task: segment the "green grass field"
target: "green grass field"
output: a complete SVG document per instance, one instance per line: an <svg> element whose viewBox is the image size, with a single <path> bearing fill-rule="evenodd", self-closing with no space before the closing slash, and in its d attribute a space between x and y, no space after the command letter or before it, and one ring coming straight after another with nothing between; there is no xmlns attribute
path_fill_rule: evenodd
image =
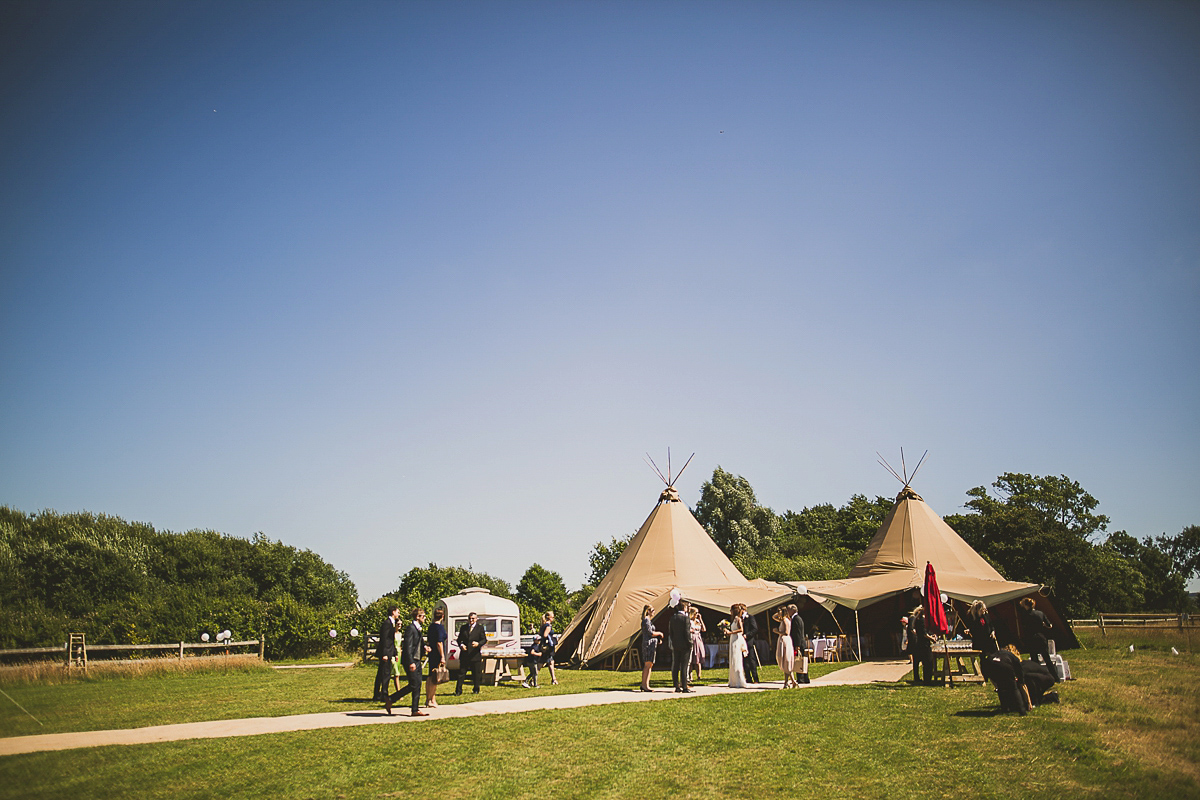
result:
<svg viewBox="0 0 1200 800"><path fill-rule="evenodd" d="M1062 687L1063 704L1037 709L1028 716L997 715L994 693L978 685L950 689L897 684L737 695L407 724L33 754L0 758L0 797L232 797L363 798L422 796L496 797L537 793L563 797L762 797L799 796L873 797L962 795L974 797L1200 797L1200 663L1179 641L1084 636L1087 648L1067 653L1077 679ZM42 729L1 696L0 735L373 707L361 700L370 691L372 669L221 672L152 678L95 680L52 686L11 684L0 687L46 724ZM539 693L595 691L636 686L637 674L563 670L559 687L545 687ZM508 687L484 690L481 699L524 695L530 690ZM654 673L657 685L669 684L669 673ZM723 670L705 676L723 681ZM1172 643L1185 653L1170 655ZM763 678L779 677L771 667Z"/></svg>

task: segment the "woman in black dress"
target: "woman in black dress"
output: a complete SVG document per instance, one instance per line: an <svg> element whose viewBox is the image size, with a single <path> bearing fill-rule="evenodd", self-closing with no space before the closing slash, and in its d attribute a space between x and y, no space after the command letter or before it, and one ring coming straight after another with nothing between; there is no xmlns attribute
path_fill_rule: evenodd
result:
<svg viewBox="0 0 1200 800"><path fill-rule="evenodd" d="M1030 655L1031 660L1036 661L1040 658L1045 666L1054 674L1054 669L1049 655L1047 633L1052 630L1052 626L1045 614L1041 611L1035 608L1034 600L1030 597L1025 597L1020 600L1019 604L1021 632L1025 649Z"/></svg>
<svg viewBox="0 0 1200 800"><path fill-rule="evenodd" d="M980 600L974 600L967 611L966 620L971 635L973 648L982 652L983 656L987 656L999 649L994 629L991 622L986 605Z"/></svg>
<svg viewBox="0 0 1200 800"><path fill-rule="evenodd" d="M428 629L427 636L429 673L426 688L426 707L438 708L435 696L437 684L437 671L445 663L445 649L448 636L443 622L445 614L445 608L438 608L434 610L433 620Z"/></svg>

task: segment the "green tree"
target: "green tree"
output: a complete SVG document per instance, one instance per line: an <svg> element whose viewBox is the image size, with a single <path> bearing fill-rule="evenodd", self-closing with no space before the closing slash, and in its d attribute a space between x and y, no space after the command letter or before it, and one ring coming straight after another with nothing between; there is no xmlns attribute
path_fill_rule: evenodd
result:
<svg viewBox="0 0 1200 800"><path fill-rule="evenodd" d="M623 538L613 537L610 543L598 542L589 554L589 573L585 589L594 589L615 564L626 547L636 533L636 531Z"/></svg>
<svg viewBox="0 0 1200 800"><path fill-rule="evenodd" d="M1186 527L1178 534L1172 537L1162 536L1156 537L1155 544L1170 556L1174 565L1174 569L1181 574L1186 582L1200 573L1200 526L1191 525Z"/></svg>
<svg viewBox="0 0 1200 800"><path fill-rule="evenodd" d="M1093 513L1099 502L1068 476L1035 476L1018 473L1004 473L993 484L995 496L984 487L969 489L966 507L974 513L946 516L946 522L1008 579L1050 585L1060 609L1069 617L1081 617L1104 611L1135 610L1145 604L1146 580L1137 566L1116 547L1095 544L1090 540L1107 526L1108 517Z"/></svg>
<svg viewBox="0 0 1200 800"><path fill-rule="evenodd" d="M532 609L539 609L543 611L554 611L557 617L563 614L567 605L568 595L564 582L558 573L547 570L535 562L523 575L516 588L516 597Z"/></svg>
<svg viewBox="0 0 1200 800"><path fill-rule="evenodd" d="M1001 505L1009 509L1026 509L1040 517L1045 525L1056 524L1074 535L1087 539L1104 530L1109 522L1108 516L1091 513L1098 505L1098 501L1076 482L1064 475L1054 476L1037 476L1021 473L1004 473L991 485L999 497L991 497L984 487L976 487L966 492L971 499L964 505L982 514L988 513Z"/></svg>
<svg viewBox="0 0 1200 800"><path fill-rule="evenodd" d="M441 598L456 594L465 588L478 587L488 589L492 594L514 600L509 583L483 572L477 572L461 566L442 567L430 562L427 567L414 567L402 576L399 588L392 595L406 617L413 607L421 607L430 612Z"/></svg>
<svg viewBox="0 0 1200 800"><path fill-rule="evenodd" d="M734 475L717 466L711 479L702 485L699 500L694 511L695 517L727 556L734 560L748 561L771 554L777 549L775 540L779 519L770 509L760 505L748 480L741 476Z"/></svg>
<svg viewBox="0 0 1200 800"><path fill-rule="evenodd" d="M311 552L268 540L259 533L252 541L204 530L175 533L101 514L44 512L31 515L6 507L0 509L0 646L36 646L60 644L68 631L82 631L96 644L187 641L228 628L239 638L253 638L267 630L267 653L273 656L318 652L330 646L329 628L316 629L353 611L357 594L348 577ZM289 625L291 633L271 637ZM291 617L280 622L278 613Z"/></svg>
<svg viewBox="0 0 1200 800"><path fill-rule="evenodd" d="M1123 531L1117 531L1109 536L1105 544L1113 549L1140 571L1143 590L1143 601L1141 608L1148 611L1183 611L1188 607L1187 577L1174 560L1170 551L1164 548L1160 541L1150 540L1140 541Z"/></svg>

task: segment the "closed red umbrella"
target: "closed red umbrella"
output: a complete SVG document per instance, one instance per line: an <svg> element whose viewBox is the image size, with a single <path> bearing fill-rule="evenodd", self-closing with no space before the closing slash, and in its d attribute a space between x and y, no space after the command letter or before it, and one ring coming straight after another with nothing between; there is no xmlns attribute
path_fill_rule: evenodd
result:
<svg viewBox="0 0 1200 800"><path fill-rule="evenodd" d="M934 568L931 562L927 562L924 587L925 593L926 626L928 631L944 634L948 632L948 623L942 602Z"/></svg>

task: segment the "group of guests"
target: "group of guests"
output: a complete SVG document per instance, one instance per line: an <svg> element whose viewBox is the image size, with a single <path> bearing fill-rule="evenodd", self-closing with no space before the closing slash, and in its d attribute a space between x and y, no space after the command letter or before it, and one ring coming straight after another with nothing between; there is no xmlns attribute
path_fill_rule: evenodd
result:
<svg viewBox="0 0 1200 800"><path fill-rule="evenodd" d="M690 693L693 672L697 681L701 676L706 652L703 638L706 628L698 607L680 599L669 619L667 635L655 628L653 621L655 610L652 605L645 605L642 614L641 647L642 671L641 692L652 692L649 681L657 656L659 642L664 640L671 651L673 688L675 692ZM759 683L760 661L757 650L752 643L757 640L758 622L741 603L731 606L729 619L720 621L719 626L729 639L729 687L742 688ZM780 608L773 617L778 624L777 660L784 673L784 689L808 682L804 651L806 644L803 620L794 604ZM798 659L802 667L800 679L796 673Z"/></svg>
<svg viewBox="0 0 1200 800"><path fill-rule="evenodd" d="M1003 712L1013 711L1023 715L1033 706L1046 702L1059 702L1058 694L1051 689L1057 682L1056 668L1050 657L1047 635L1053 628L1045 613L1037 609L1032 597L1025 597L1017 604L1023 648L1031 655L1029 660L1021 661L1019 648L1012 644L1001 647L986 605L982 600L972 601L965 618L973 649L981 651L981 674L996 687ZM932 645L936 638L927 628L925 608L918 606L902 622L905 626L905 644L912 659L914 683L936 683Z"/></svg>
<svg viewBox="0 0 1200 800"><path fill-rule="evenodd" d="M410 625L400 626L400 608L392 604L380 626L377 652L379 664L375 680L373 699L384 703L389 716L394 704L405 695L411 695L411 716L428 716L428 712L420 711L421 685L423 681L422 665L427 657L428 671L425 692L425 708L437 708L436 689L439 684L448 680L448 634L444 623L445 609L437 608L427 631L423 630L426 614L423 608L413 609ZM459 664L455 695L461 695L467 674L471 674L474 694L480 692L483 659L482 651L487 642L487 633L473 611L458 632ZM533 687L537 686L538 666L548 665L553 683L557 684L553 659L556 640L553 630L554 614L546 611L540 630L527 654L526 665L532 666ZM396 691L388 691L393 683Z"/></svg>

